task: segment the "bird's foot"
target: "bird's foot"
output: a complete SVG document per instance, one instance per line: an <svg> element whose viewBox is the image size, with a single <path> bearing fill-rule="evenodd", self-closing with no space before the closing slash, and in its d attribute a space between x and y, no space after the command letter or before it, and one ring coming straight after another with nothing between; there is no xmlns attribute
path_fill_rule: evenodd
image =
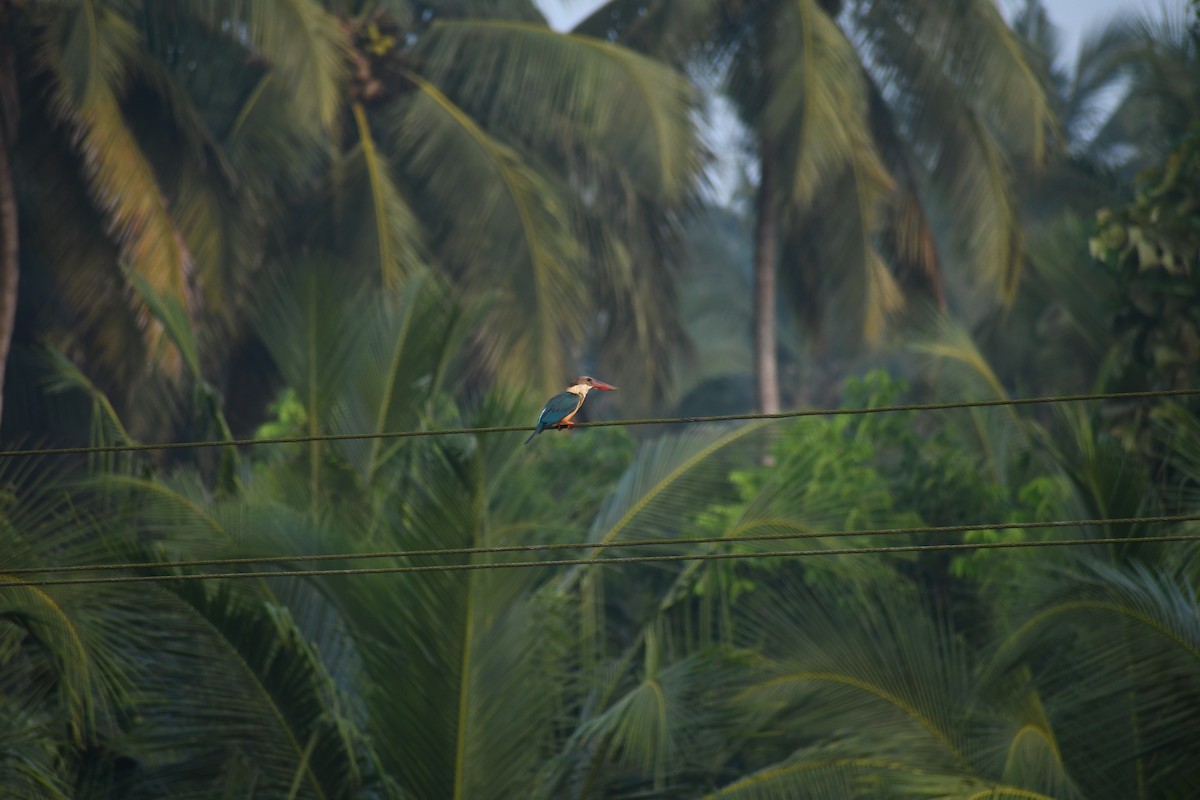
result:
<svg viewBox="0 0 1200 800"><path fill-rule="evenodd" d="M574 426L574 422L568 421L566 422L562 422L555 425L555 428L558 430L568 429Z"/></svg>

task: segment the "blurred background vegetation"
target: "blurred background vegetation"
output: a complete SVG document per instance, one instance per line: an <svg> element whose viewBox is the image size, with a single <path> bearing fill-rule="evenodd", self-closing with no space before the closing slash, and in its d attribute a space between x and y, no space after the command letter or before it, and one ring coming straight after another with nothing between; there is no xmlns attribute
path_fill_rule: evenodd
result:
<svg viewBox="0 0 1200 800"><path fill-rule="evenodd" d="M992 0L609 0L569 31L554 31L531 0L0 0L0 443L5 449L523 425L571 375L590 371L622 389L589 402L588 413L630 417L1196 387L1200 379L1200 13L1194 2L1099 21L1069 62L1042 5L1028 0L1008 19ZM780 798L1184 798L1200 794L1200 547L1179 543L792 559L771 551L907 543L1028 541L1195 532L1195 524L978 531L963 535L672 545L674 539L1200 512L1200 405L1187 399L829 418L664 430L603 428L548 435L523 449L520 434L314 442L215 450L0 459L0 787L11 797ZM336 577L266 579L33 587L9 569L591 541L615 546L544 553L547 558L633 555L620 542L652 539L650 553L761 552L757 560ZM708 132L718 117L737 120L736 152L719 152ZM713 166L743 164L737 185L714 191ZM459 560L387 558L370 565L453 564Z"/></svg>

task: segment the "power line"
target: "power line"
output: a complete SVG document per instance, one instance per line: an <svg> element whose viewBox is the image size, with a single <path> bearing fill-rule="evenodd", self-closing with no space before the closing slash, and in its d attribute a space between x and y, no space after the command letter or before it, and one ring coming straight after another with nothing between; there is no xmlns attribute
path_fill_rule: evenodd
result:
<svg viewBox="0 0 1200 800"><path fill-rule="evenodd" d="M775 413L759 413L598 421L576 423L575 428L590 428L647 425L692 424L734 421L771 420L821 416L863 415L867 414L1015 406L1107 400L1123 400L1191 396L1200 394L1200 388L1090 394L913 404L845 409L805 409ZM120 445L51 448L0 451L0 458L81 454L92 454L202 448L380 439L499 433L530 432L534 426L490 426L486 427L343 434L331 434L266 438L154 443L132 443Z"/></svg>
<svg viewBox="0 0 1200 800"><path fill-rule="evenodd" d="M810 531L703 537L646 539L602 542L548 543L478 547L385 551L362 553L309 554L296 555L99 564L38 567L0 568L0 574L13 575L223 566L227 567L278 564L305 561L346 561L385 558L409 558L460 555L475 555L562 550L727 544L867 536L933 534L995 530L1017 530L1095 526L1117 526L1141 524L1165 524L1200 520L1200 514L1120 518L1066 520L870 529L853 531Z"/></svg>
<svg viewBox="0 0 1200 800"><path fill-rule="evenodd" d="M1163 535L1144 537L1123 537L1023 542L966 543L922 545L883 546L756 553L708 553L585 559L563 559L539 561L495 562L438 565L244 572L122 576L21 581L6 584L11 587L33 587L190 581L194 580L299 577L323 577L380 574L400 574L573 566L603 566L671 562L733 560L773 558L799 558L847 555L1027 548L1200 541L1198 535Z"/></svg>

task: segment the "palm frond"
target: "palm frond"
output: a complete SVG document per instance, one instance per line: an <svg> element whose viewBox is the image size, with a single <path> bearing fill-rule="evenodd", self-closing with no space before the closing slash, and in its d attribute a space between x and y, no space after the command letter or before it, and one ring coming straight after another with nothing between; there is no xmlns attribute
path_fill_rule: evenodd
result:
<svg viewBox="0 0 1200 800"><path fill-rule="evenodd" d="M992 3L975 1L952 6L915 8L885 1L861 6L856 25L863 32L870 56L880 65L874 70L926 173L925 180L946 190L944 210L962 232L956 244L964 249L969 262L1007 303L1013 299L1021 265L1019 227L1007 158L1008 152L1027 153L1035 162L1041 160L1045 133L1052 123L1052 114L1041 83L1026 61L1018 42Z"/></svg>
<svg viewBox="0 0 1200 800"><path fill-rule="evenodd" d="M854 19L889 86L909 94L904 101L917 104L916 114L926 111L945 99L922 93L950 80L940 87L958 95L958 99L978 108L1000 138L1016 151L1026 153L1039 162L1044 152L1044 138L1054 121L1044 89L1017 37L994 3L983 0L916 7L892 0L879 0L858 6Z"/></svg>
<svg viewBox="0 0 1200 800"><path fill-rule="evenodd" d="M340 691L332 683L309 643L299 634L286 609L258 601L226 586L210 589L198 584L178 584L180 598L163 591L158 598L159 613L148 619L141 635L158 647L157 659L131 642L126 645L124 669L140 676L135 695L140 713L139 725L121 744L146 763L147 781L198 791L212 783L229 763L243 757L251 763L257 789L284 796L300 773L299 797L340 797L363 789L364 744L360 735L343 733L356 729Z"/></svg>
<svg viewBox="0 0 1200 800"><path fill-rule="evenodd" d="M191 315L198 333L208 347L218 350L241 331L239 322L256 275L262 269L266 231L274 220L278 201L266 187L279 178L274 160L266 159L237 169L221 137L238 111L236 101L257 72L241 63L243 49L190 25L175 26L160 38L154 35L154 23L146 22L145 42L136 62L134 92L151 92L156 102L133 103L127 111L129 122L153 167L183 241L194 261L194 273L199 309ZM189 69L173 54L193 49L214 53L203 70ZM277 124L295 128L312 127L312 121L276 120Z"/></svg>
<svg viewBox="0 0 1200 800"><path fill-rule="evenodd" d="M342 85L345 69L346 31L339 21L316 0L208 0L194 5L193 13L215 30L238 32L270 63L272 78L286 86L288 95L300 116L316 120L324 127L331 126L342 107Z"/></svg>
<svg viewBox="0 0 1200 800"><path fill-rule="evenodd" d="M941 307L945 306L943 262L921 182L924 170L910 144L903 137L896 118L878 82L868 72L866 76L871 132L885 167L895 177L895 187L881 213L882 253L893 266L899 282L906 288L914 288L933 300Z"/></svg>
<svg viewBox="0 0 1200 800"><path fill-rule="evenodd" d="M411 74L418 91L401 107L393 124L393 148L404 157L405 171L418 187L422 208L439 215L426 223L436 233L435 249L467 286L491 287L500 294L486 322L479 343L485 362L502 376L535 372L539 384L547 390L560 382L565 371L565 344L578 341L589 313L583 295L582 255L571 233L560 191L509 147L496 140L428 80Z"/></svg>
<svg viewBox="0 0 1200 800"><path fill-rule="evenodd" d="M923 322L924 332L912 345L912 349L930 358L938 367L936 384L951 396L967 398L1008 398L1008 391L969 331L959 322L931 311ZM969 416L973 432L998 481L1005 482L1010 457L1029 447L1029 435L1016 411L1010 407L1005 409L971 409Z"/></svg>
<svg viewBox="0 0 1200 800"><path fill-rule="evenodd" d="M1182 474L1193 486L1200 485L1200 421L1195 414L1181 405L1165 404L1152 417L1155 438L1166 448L1170 464Z"/></svg>
<svg viewBox="0 0 1200 800"><path fill-rule="evenodd" d="M563 301L539 300L533 314L500 298L493 315L508 328L529 330L528 319L539 321L533 345L545 350L556 336L560 347L612 360L646 379L637 382L642 406L669 387L672 375L661 368L679 331L671 290L670 268L678 254L676 215L695 197L703 156L691 115L696 97L688 81L674 70L611 42L573 34L561 34L532 22L486 19L436 18L415 46L422 60L417 84L435 86L446 108L455 108L480 131L472 139L448 130L440 136L442 151L435 160L418 157L441 168L435 185L427 167L419 164L417 179L440 193L417 204L424 208L473 208L481 198L450 191L459 179L450 170L465 170L483 145L497 166L515 160L520 168L498 176L510 186L505 193L523 214L498 229L514 241L517 230L547 250L543 258L562 264L554 276L512 287L532 300L552 282L579 284L563 288ZM455 260L489 251L492 263L528 258L528 247L509 256L506 241L483 230L453 230L437 219L429 226L440 240L455 246L448 259L452 272L472 274ZM501 345L485 332L483 351L515 354L498 369L502 375L521 368L519 352L533 349L521 341ZM536 385L547 391L563 379L565 358L540 369ZM551 304L560 307L558 331L540 321ZM514 279L473 278L480 285L507 286ZM457 137L471 152L450 151ZM470 186L489 185L480 174ZM543 197L532 204L518 194ZM534 356L544 364L551 354Z"/></svg>
<svg viewBox="0 0 1200 800"><path fill-rule="evenodd" d="M45 797L63 800L71 796L69 785L62 777L58 768L58 746L49 723L23 708L16 699L7 697L0 701L0 774L5 776L6 790L16 797Z"/></svg>
<svg viewBox="0 0 1200 800"><path fill-rule="evenodd" d="M21 137L20 158L16 163L18 179L30 190L22 206L22 224L28 227L25 251L37 253L45 268L41 273L56 298L56 308L30 309L45 328L49 344L87 363L91 373L97 381L129 383L146 374L141 365L149 346L120 267L122 253L106 232L107 220L90 200L87 181L77 168L77 154L65 131L53 130ZM42 118L47 108L26 108L24 131L34 131L30 117Z"/></svg>
<svg viewBox="0 0 1200 800"><path fill-rule="evenodd" d="M1122 15L1113 20L1102 34L1092 62L1097 81L1108 79L1108 87L1119 77L1127 78L1129 84L1119 102L1088 144L1088 151L1119 162L1129 158L1131 147L1138 157L1133 167L1145 166L1164 155L1164 149L1200 120L1200 95L1196 90L1197 63L1194 21L1184 8L1164 5L1158 14Z"/></svg>
<svg viewBox="0 0 1200 800"><path fill-rule="evenodd" d="M194 333L186 311L175 297L158 294L143 277L130 271L127 276L136 295L147 307L156 320L161 324L166 335L187 368L193 380L203 381L199 351Z"/></svg>
<svg viewBox="0 0 1200 800"><path fill-rule="evenodd" d="M1077 148L1098 154L1092 143L1111 111L1106 108L1102 98L1122 75L1129 52L1135 46L1130 28L1119 17L1108 24L1085 32L1081 39L1073 71L1073 77L1067 94L1062 123L1065 131Z"/></svg>
<svg viewBox="0 0 1200 800"><path fill-rule="evenodd" d="M677 303L677 287L686 284L682 277L684 259L682 236L674 210L650 202L623 183L617 191L609 191L603 181L596 182L596 203L573 205L573 221L593 265L589 279L589 299L597 312L590 324L584 358L604 366L607 374L623 375L621 407L627 414L638 408L661 409L682 373L679 352L686 349L687 336L682 326L686 317Z"/></svg>
<svg viewBox="0 0 1200 800"><path fill-rule="evenodd" d="M511 144L520 142L535 150L567 152L579 147L626 175L641 192L663 204L682 200L699 167L697 143L690 116L694 101L693 90L685 78L673 69L611 42L580 35L558 33L544 26L525 22L475 19L435 21L417 49L427 65L425 74L473 118Z"/></svg>
<svg viewBox="0 0 1200 800"><path fill-rule="evenodd" d="M372 238L376 246L381 282L386 288L395 288L406 275L421 266L423 260L420 256L422 233L413 212L393 180L391 166L385 156L378 151L365 110L356 102L352 108L359 135L363 171L368 179L374 228Z"/></svg>
<svg viewBox="0 0 1200 800"><path fill-rule="evenodd" d="M1113 343L1113 333L1104 312L1116 289L1109 274L1084 255L1082 244L1091 228L1088 223L1072 215L1067 215L1032 234L1028 256L1034 288L1043 291L1045 298L1063 310L1068 327L1077 335L1077 340L1098 361L1104 357ZM1080 358L1079 347L1071 348L1075 358Z"/></svg>
<svg viewBox="0 0 1200 800"><path fill-rule="evenodd" d="M22 631L29 642L45 649L46 665L55 674L62 718L67 723L72 741L81 743L96 723L98 686L95 663L85 643L86 635L79 630L79 621L62 606L61 599L53 596L44 588L23 585L18 578L0 574L4 587L0 604L0 618L6 626L14 626ZM34 688L23 683L34 678L36 671L24 670L18 662L0 683L6 693L22 694Z"/></svg>
<svg viewBox="0 0 1200 800"><path fill-rule="evenodd" d="M1060 409L1057 415L1059 424L1047 434L1045 443L1051 457L1069 478L1074 488L1077 501L1087 516L1099 518L1133 517L1154 506L1156 500L1153 483L1149 478L1147 465L1133 456L1116 438L1097 430L1091 417L1080 409ZM1135 552L1126 547L1114 552ZM1123 535L1136 535L1137 527Z"/></svg>
<svg viewBox="0 0 1200 800"><path fill-rule="evenodd" d="M716 795L759 797L823 796L833 790L850 797L876 797L884 784L889 796L918 798L947 796L1037 798L1080 796L1047 719L1027 697L1020 708L983 691L962 639L926 610L913 587L899 579L838 588L836 594L816 592L799 572L778 579L770 591L758 591L740 605L739 639L762 652L761 673L740 696L758 710L754 730L778 739L763 755L775 752L781 756L729 783Z"/></svg>
<svg viewBox="0 0 1200 800"><path fill-rule="evenodd" d="M306 429L311 436L328 430L347 372L359 347L362 325L353 312L363 301L363 293L339 278L337 262L310 260L293 268L292 273L280 278L255 321L263 341L286 384L295 389L304 408ZM319 504L321 444L313 441L308 449L312 504Z"/></svg>
<svg viewBox="0 0 1200 800"><path fill-rule="evenodd" d="M597 542L615 542L622 538L662 538L668 545L671 536L685 533L688 524L703 510L703 502L712 502L727 482L722 459L716 456L735 448L762 428L762 424L749 424L730 429L666 436L644 445L593 523L588 538Z"/></svg>
<svg viewBox="0 0 1200 800"><path fill-rule="evenodd" d="M137 44L136 32L129 23L105 7L97 7L89 0L77 15L57 17L47 29L39 50L39 58L54 79L54 113L72 128L80 152L93 201L103 209L129 265L158 291L173 294L190 305L192 264L152 168L130 130L119 105L118 91ZM154 343L162 333L143 310L140 321Z"/></svg>
<svg viewBox="0 0 1200 800"><path fill-rule="evenodd" d="M332 421L333 430L346 432L414 430L427 422L434 411L431 406L462 381L462 370L457 368L459 355L479 316L452 299L449 289L429 272L418 272L410 275L396 291L370 303L367 310L345 310L366 322L360 347L353 357ZM388 473L386 469L404 447L401 443L376 440L368 442L347 442L340 448L368 486Z"/></svg>
<svg viewBox="0 0 1200 800"><path fill-rule="evenodd" d="M422 575L418 581L366 580L331 587L340 597L363 655L371 729L383 766L406 790L423 796L453 785L464 794L499 798L530 793L540 764L539 753L553 731L561 678L555 671L561 658L552 654L571 638L552 608L529 593L534 571L503 571ZM411 448L412 464L393 515L386 515L379 539L393 547L457 546L489 543L480 447L443 447L428 442Z"/></svg>
<svg viewBox="0 0 1200 800"><path fill-rule="evenodd" d="M101 446L134 442L108 398L77 366L58 351L47 348L43 353L46 374L44 385L46 391L53 394L76 391L84 393L90 400L92 409L91 420L92 444Z"/></svg>
<svg viewBox="0 0 1200 800"><path fill-rule="evenodd" d="M750 800L781 800L785 798L877 798L971 797L1022 800L1051 800L1049 797L1017 788L978 781L959 775L934 772L884 758L854 757L815 749L799 753L787 761L771 765L735 781L708 795L706 799L726 797Z"/></svg>
<svg viewBox="0 0 1200 800"><path fill-rule="evenodd" d="M1168 794L1195 781L1185 743L1194 737L1197 701L1196 668L1200 647L1194 592L1179 575L1139 563L1121 566L1081 559L1069 577L1062 573L1043 575L1030 587L1035 598L1024 611L1023 620L1001 643L992 670L1003 672L1027 664L1069 764L1086 753L1088 766L1075 772L1085 793L1114 797L1139 791Z"/></svg>
<svg viewBox="0 0 1200 800"><path fill-rule="evenodd" d="M837 342L842 351L852 350L855 343L879 344L888 323L906 304L900 286L877 248L882 186L863 186L865 177L853 163L827 186L831 196L821 207L803 215L798 223L790 227L784 239L781 263L781 281L796 304L799 317L813 330L824 330L823 340Z"/></svg>
<svg viewBox="0 0 1200 800"><path fill-rule="evenodd" d="M803 734L796 744L823 736L880 748L866 751L881 754L888 751L934 770L959 770L970 765L971 752L961 711L974 691L968 658L946 629L919 606L910 587L898 582L883 596L874 587L833 602L801 586L797 575L779 583L781 593L761 592L747 608L739 630L745 645L760 648L769 659L763 678L745 691L745 698L785 714L787 727ZM842 721L850 715L857 723L848 731Z"/></svg>
<svg viewBox="0 0 1200 800"><path fill-rule="evenodd" d="M260 77L247 91L228 130L221 140L232 166L245 178L260 175L276 180L285 190L308 186L325 156L325 140L320 127L314 124L315 117L300 115L291 100L291 91L281 76L269 71Z"/></svg>
<svg viewBox="0 0 1200 800"><path fill-rule="evenodd" d="M799 209L808 209L823 188L849 167L854 171L864 210L874 202L869 187L889 187L890 178L879 160L869 134L865 85L856 51L846 36L815 0L781 4L754 32L763 49L760 54L748 43L735 54L729 77L731 89L763 146L773 149L780 164L782 195ZM870 229L870 215L864 215L863 226Z"/></svg>
<svg viewBox="0 0 1200 800"><path fill-rule="evenodd" d="M667 640L675 637L661 619L647 625L639 643L644 655L634 677L623 676L621 690L606 698L602 686L592 687L593 697L600 697L605 704L593 711L590 696L581 725L573 733L567 750L575 755L583 777L579 794L626 791L642 785L658 793L687 791L684 787L700 781L717 766L723 735L732 731L729 696L734 680L734 659L718 648L687 647L675 653Z"/></svg>
<svg viewBox="0 0 1200 800"><path fill-rule="evenodd" d="M1005 783L1035 789L1055 798L1081 798L1085 796L1071 774L1051 719L1035 688L1021 680L1019 695L1001 698L1005 714L980 725L978 729L985 742L980 749L980 760L992 774L998 774Z"/></svg>

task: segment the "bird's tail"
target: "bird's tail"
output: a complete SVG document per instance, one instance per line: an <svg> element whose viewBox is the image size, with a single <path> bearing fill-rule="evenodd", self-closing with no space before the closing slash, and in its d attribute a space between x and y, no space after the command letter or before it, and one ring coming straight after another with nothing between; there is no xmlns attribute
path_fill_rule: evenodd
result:
<svg viewBox="0 0 1200 800"><path fill-rule="evenodd" d="M537 435L541 432L542 428L541 426L538 426L531 435L524 443L526 445L530 444Z"/></svg>

